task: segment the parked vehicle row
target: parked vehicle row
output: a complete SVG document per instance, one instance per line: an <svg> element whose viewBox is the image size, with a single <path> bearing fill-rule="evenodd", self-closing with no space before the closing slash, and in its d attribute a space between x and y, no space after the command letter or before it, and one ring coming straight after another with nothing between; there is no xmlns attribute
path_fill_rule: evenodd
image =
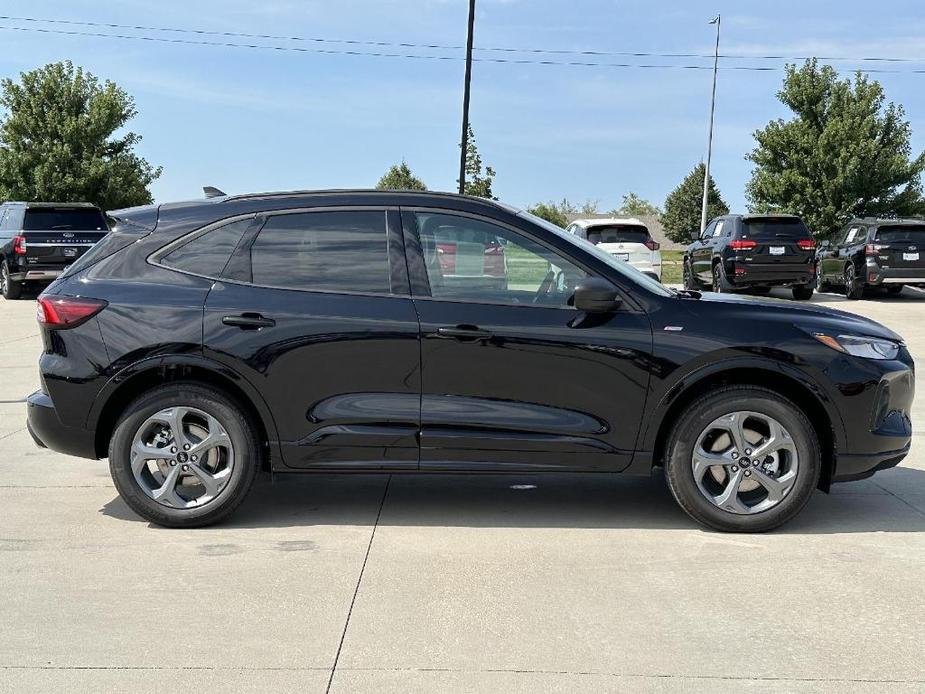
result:
<svg viewBox="0 0 925 694"><path fill-rule="evenodd" d="M7 300L19 298L24 282L47 283L60 275L66 267L79 258L108 232L107 222L102 212L92 204L80 203L7 202L0 205L0 291Z"/></svg>
<svg viewBox="0 0 925 694"><path fill-rule="evenodd" d="M910 450L914 363L900 336L874 321L819 306L667 288L613 254L566 231L514 208L483 199L438 193L334 191L230 196L114 212L118 224L110 235L68 268L39 298L41 389L28 398L28 428L39 445L86 458L108 458L114 483L127 504L144 518L166 526L200 526L221 520L242 503L259 468L282 472L621 472L647 474L660 465L681 508L704 525L727 531L764 531L786 522L801 510L818 486L865 477L899 463ZM795 222L730 219L728 240L755 240L756 245L721 261L730 277L779 278L778 256L805 259Z"/></svg>

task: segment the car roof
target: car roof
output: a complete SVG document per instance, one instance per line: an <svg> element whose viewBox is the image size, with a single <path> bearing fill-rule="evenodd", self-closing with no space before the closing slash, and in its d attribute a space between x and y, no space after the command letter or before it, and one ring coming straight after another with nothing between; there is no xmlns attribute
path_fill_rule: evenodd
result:
<svg viewBox="0 0 925 694"><path fill-rule="evenodd" d="M2 204L5 205L20 207L21 206L28 209L39 208L53 208L60 207L98 209L97 206L89 202L38 202L16 201L7 201Z"/></svg>
<svg viewBox="0 0 925 694"><path fill-rule="evenodd" d="M597 226L604 226L617 224L639 226L648 229L647 225L639 219L634 217L612 217L608 218L575 219L572 223L587 229Z"/></svg>
<svg viewBox="0 0 925 694"><path fill-rule="evenodd" d="M848 224L862 224L868 226L901 225L917 226L921 225L925 225L925 219L921 218L886 218L866 217L864 218L855 218L849 221Z"/></svg>
<svg viewBox="0 0 925 694"><path fill-rule="evenodd" d="M738 217L744 221L768 219L781 219L802 220L798 215L781 213L748 213L750 214L731 215L727 215L731 217Z"/></svg>

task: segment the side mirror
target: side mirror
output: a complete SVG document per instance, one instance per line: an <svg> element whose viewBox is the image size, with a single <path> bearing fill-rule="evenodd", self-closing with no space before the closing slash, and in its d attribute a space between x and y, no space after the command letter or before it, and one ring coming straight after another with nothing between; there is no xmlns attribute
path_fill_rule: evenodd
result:
<svg viewBox="0 0 925 694"><path fill-rule="evenodd" d="M608 281L600 278L590 277L579 282L575 289L573 302L576 309L590 313L606 313L615 311L621 303L616 287Z"/></svg>
<svg viewBox="0 0 925 694"><path fill-rule="evenodd" d="M690 234L691 240L696 242L696 241L700 240L701 236L699 231L691 231Z"/></svg>

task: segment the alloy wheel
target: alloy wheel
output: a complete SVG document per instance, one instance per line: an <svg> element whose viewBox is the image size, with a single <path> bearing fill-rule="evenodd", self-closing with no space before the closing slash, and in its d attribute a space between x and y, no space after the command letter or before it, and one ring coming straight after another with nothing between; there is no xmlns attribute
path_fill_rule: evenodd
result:
<svg viewBox="0 0 925 694"><path fill-rule="evenodd" d="M725 511L742 515L759 513L775 507L786 497L796 482L799 464L797 449L790 433L773 417L753 411L737 411L715 419L701 433L694 448L691 465L698 489L711 503Z"/></svg>
<svg viewBox="0 0 925 694"><path fill-rule="evenodd" d="M721 266L717 263L713 268L713 282L712 291L716 293L723 293L721 271Z"/></svg>
<svg viewBox="0 0 925 694"><path fill-rule="evenodd" d="M856 279L853 266L848 265L845 270L845 290L847 295L854 294L855 290Z"/></svg>
<svg viewBox="0 0 925 694"><path fill-rule="evenodd" d="M7 285L9 281L7 266L6 267L6 263L0 264L0 294L7 294Z"/></svg>
<svg viewBox="0 0 925 694"><path fill-rule="evenodd" d="M226 430L214 416L195 408L177 406L162 410L147 418L137 430L132 440L130 465L136 482L144 493L161 505L181 509L200 507L214 500L227 486L235 461L234 447Z"/></svg>

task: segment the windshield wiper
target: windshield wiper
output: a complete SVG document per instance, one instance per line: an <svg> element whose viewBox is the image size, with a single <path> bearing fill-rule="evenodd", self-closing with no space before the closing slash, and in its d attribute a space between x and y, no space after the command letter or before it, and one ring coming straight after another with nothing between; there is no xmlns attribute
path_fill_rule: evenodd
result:
<svg viewBox="0 0 925 694"><path fill-rule="evenodd" d="M702 298L702 294L700 291L688 289L680 289L680 290L671 288L671 292L672 290L676 296L698 299Z"/></svg>

